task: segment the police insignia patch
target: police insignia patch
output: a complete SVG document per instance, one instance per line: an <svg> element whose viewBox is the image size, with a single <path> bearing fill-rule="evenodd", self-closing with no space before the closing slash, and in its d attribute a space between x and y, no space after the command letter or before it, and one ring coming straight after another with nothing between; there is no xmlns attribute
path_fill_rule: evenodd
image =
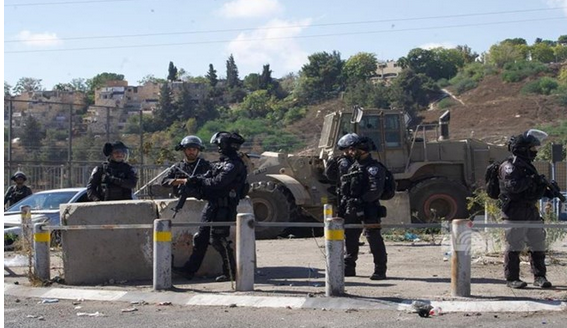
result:
<svg viewBox="0 0 567 328"><path fill-rule="evenodd" d="M226 163L224 167L225 170L228 171L232 170L234 167L235 166L231 163Z"/></svg>
<svg viewBox="0 0 567 328"><path fill-rule="evenodd" d="M513 166L511 165L506 165L504 169L505 169L505 173L507 174L511 174L513 170Z"/></svg>
<svg viewBox="0 0 567 328"><path fill-rule="evenodd" d="M368 171L370 175L374 176L378 173L379 169L378 167L374 166L368 168Z"/></svg>

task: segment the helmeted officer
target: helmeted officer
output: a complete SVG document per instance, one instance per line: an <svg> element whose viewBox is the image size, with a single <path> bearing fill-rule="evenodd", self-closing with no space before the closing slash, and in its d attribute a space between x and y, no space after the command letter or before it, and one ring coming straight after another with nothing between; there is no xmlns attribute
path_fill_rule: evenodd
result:
<svg viewBox="0 0 567 328"><path fill-rule="evenodd" d="M500 199L502 203L501 215L505 223L512 224L518 224L518 227L506 228L505 233L506 248L504 254L504 272L508 287L515 288L525 288L528 284L520 279L520 253L527 243L530 256L531 270L534 276L534 285L547 289L553 285L546 278L545 251L545 230L541 228L530 228L525 226L530 224L543 222L536 204L544 196L553 198L532 162L536 157L538 148L548 135L542 131L533 129L516 136L511 137L508 143L508 149L514 155L500 165L499 170Z"/></svg>
<svg viewBox="0 0 567 328"><path fill-rule="evenodd" d="M335 183L335 189L334 189L337 199L337 203L338 209L337 213L339 217L344 217L345 211L344 203L341 203L342 195L340 191L341 177L347 173L350 166L354 163L354 159L348 155L347 150L357 142L359 137L356 133L348 133L341 137L337 143L337 147L343 153L334 157L327 162L324 174L330 181Z"/></svg>
<svg viewBox="0 0 567 328"><path fill-rule="evenodd" d="M25 182L27 179L26 175L20 171L16 171L11 179L15 184L9 187L6 192L4 197L4 201L5 208L9 207L21 200L34 193L30 190L32 189L25 185Z"/></svg>
<svg viewBox="0 0 567 328"><path fill-rule="evenodd" d="M87 185L87 195L91 201L129 200L132 199L132 189L136 186L138 179L137 173L133 166L127 163L129 155L129 149L123 142L119 141L112 144L107 142L103 147L103 154L107 157L107 161L95 167L92 172Z"/></svg>
<svg viewBox="0 0 567 328"><path fill-rule="evenodd" d="M354 139L354 143L346 150L355 160L341 180L341 190L345 207L345 224L358 224L363 222L367 224L379 224L385 215L385 207L381 206L379 200L384 188L385 172L379 162L372 158L370 151L377 149L369 137L359 137ZM373 256L374 272L369 279L376 280L386 279L387 255L384 241L381 235L381 228L365 228L365 235ZM359 251L359 239L363 229L345 229L345 244L346 248L345 261L345 276L356 276L356 263Z"/></svg>
<svg viewBox="0 0 567 328"><path fill-rule="evenodd" d="M201 218L201 222L232 222L236 220L238 202L244 197L247 192L246 188L247 168L237 152L245 141L243 137L237 133L222 131L214 134L209 143L216 145L221 155L219 161L211 163L211 169L203 176L195 176L190 178L188 183L197 185L200 189L203 199L208 201ZM204 258L209 242L220 255L222 259L222 275L216 278L216 281L235 280L236 266L233 250L228 239L230 232L230 226L224 226L214 227L202 226L194 237L193 251L188 261L184 266L184 274L186 278L191 279L200 267Z"/></svg>
<svg viewBox="0 0 567 328"><path fill-rule="evenodd" d="M175 150L184 152L184 159L180 162L176 163L169 171L169 173L161 180L161 185L165 187L172 187L174 196L179 197L181 185L185 184L190 176L201 175L205 174L211 167L210 162L201 157L200 153L205 148L200 138L194 135L190 135L183 138L180 143L176 145Z"/></svg>

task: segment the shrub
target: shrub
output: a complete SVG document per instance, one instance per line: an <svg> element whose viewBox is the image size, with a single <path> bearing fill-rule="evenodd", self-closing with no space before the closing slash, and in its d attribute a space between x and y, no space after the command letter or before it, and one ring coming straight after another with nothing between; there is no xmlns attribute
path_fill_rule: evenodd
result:
<svg viewBox="0 0 567 328"><path fill-rule="evenodd" d="M456 83L454 85L455 90L459 95L469 90L476 88L478 84L471 78L466 78L462 79Z"/></svg>
<svg viewBox="0 0 567 328"><path fill-rule="evenodd" d="M518 61L520 62L507 63L504 65L504 69L501 76L504 82L518 82L530 76L534 76L542 72L547 72L548 70L547 66L539 62L535 61Z"/></svg>
<svg viewBox="0 0 567 328"><path fill-rule="evenodd" d="M447 97L439 101L437 105L439 109L445 109L451 107L455 105L455 101L451 98L449 97Z"/></svg>
<svg viewBox="0 0 567 328"><path fill-rule="evenodd" d="M553 92L558 89L559 85L555 79L548 77L543 77L537 80L527 83L521 90L521 94L526 94L531 93L536 94L549 95Z"/></svg>

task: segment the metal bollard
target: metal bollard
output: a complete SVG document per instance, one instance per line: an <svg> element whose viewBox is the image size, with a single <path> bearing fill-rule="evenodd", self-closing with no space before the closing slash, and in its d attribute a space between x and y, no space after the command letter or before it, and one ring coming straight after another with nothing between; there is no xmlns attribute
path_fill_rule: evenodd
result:
<svg viewBox="0 0 567 328"><path fill-rule="evenodd" d="M22 247L24 251L31 251L33 245L32 236L33 232L33 228L31 218L31 207L28 205L20 206L21 218L21 229L22 243Z"/></svg>
<svg viewBox="0 0 567 328"><path fill-rule="evenodd" d="M153 290L162 290L172 288L172 274L171 270L172 262L172 235L171 231L172 227L170 219L156 219L154 222L154 232L153 255Z"/></svg>
<svg viewBox="0 0 567 328"><path fill-rule="evenodd" d="M471 294L471 242L472 222L467 219L453 219L452 224L451 238L452 248L451 283L451 292L453 296L469 297Z"/></svg>
<svg viewBox="0 0 567 328"><path fill-rule="evenodd" d="M326 259L325 284L326 284L326 296L340 296L344 294L344 220L341 218L336 218L332 217L332 205L325 205L324 209L325 223L325 228L324 233L325 237Z"/></svg>
<svg viewBox="0 0 567 328"><path fill-rule="evenodd" d="M50 280L50 232L43 229L47 225L44 223L36 223L33 228L33 237L34 259L34 276L42 280Z"/></svg>
<svg viewBox="0 0 567 328"><path fill-rule="evenodd" d="M237 215L236 232L236 263L237 267L236 280L236 291L254 291L254 285L255 253L255 216L251 213L243 213Z"/></svg>

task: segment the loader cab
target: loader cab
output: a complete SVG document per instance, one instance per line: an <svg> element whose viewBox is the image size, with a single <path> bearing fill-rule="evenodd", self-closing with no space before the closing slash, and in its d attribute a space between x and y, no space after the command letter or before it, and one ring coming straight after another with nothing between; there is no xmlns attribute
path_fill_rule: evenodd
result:
<svg viewBox="0 0 567 328"><path fill-rule="evenodd" d="M405 140L405 118L403 112L395 110L374 109L364 110L356 105L352 110L353 111L333 113L326 116L319 145L323 158L327 155L332 157L340 152L336 147L337 140L345 134L354 132L361 136L366 136L372 139L377 147L377 151L373 153L373 157L378 159L387 166L394 172L403 172L405 168L408 151Z"/></svg>

